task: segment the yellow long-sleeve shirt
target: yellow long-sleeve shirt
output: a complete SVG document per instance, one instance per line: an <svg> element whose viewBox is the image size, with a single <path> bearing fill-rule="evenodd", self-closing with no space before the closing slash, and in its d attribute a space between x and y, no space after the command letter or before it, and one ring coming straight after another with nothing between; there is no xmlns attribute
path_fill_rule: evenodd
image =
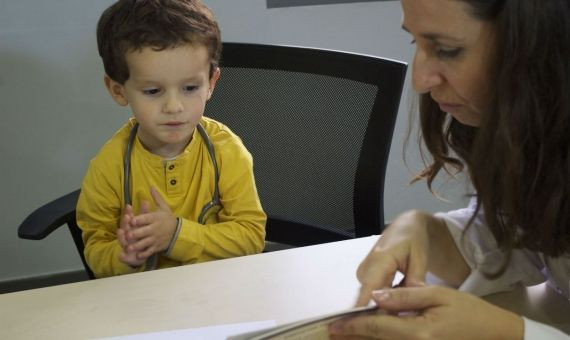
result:
<svg viewBox="0 0 570 340"><path fill-rule="evenodd" d="M204 205L213 199L214 187L214 168L206 145L196 128L190 142L182 154L173 160L165 160L147 151L136 137L131 156L131 196L135 215L139 211L141 203L145 200L151 203L151 210L155 209L154 202L150 194L150 187L155 186L173 212L182 222L180 231L168 255L162 254L158 256L157 268L161 268L257 253L263 250L264 245L266 216L261 207L254 180L252 157L239 138L224 125L205 117L200 121L214 146L219 170L219 189L222 208L217 214L208 214L204 225L198 223L197 219ZM144 266L134 269L120 260L119 255L122 250L116 234L126 204L123 189L124 178L123 161L129 134L136 121L130 119L102 148L90 164L82 185L77 208L77 222L83 232L86 260L97 278L145 270Z"/></svg>

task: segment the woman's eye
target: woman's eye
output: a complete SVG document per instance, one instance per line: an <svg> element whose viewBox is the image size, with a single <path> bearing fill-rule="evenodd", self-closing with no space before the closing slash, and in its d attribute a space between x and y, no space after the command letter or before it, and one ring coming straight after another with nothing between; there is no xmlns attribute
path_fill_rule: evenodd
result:
<svg viewBox="0 0 570 340"><path fill-rule="evenodd" d="M457 57L462 50L461 48L446 48L438 47L440 48L436 48L436 53L439 58L444 59L449 59Z"/></svg>
<svg viewBox="0 0 570 340"><path fill-rule="evenodd" d="M147 89L143 90L143 93L146 95L155 95L159 93L160 91L161 90L157 88L153 88L151 89Z"/></svg>

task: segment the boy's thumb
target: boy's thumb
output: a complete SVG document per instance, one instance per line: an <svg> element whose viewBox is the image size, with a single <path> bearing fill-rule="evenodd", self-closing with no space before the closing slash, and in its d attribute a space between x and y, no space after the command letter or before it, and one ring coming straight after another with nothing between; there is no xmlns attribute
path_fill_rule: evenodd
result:
<svg viewBox="0 0 570 340"><path fill-rule="evenodd" d="M155 187L151 187L150 189L151 195L153 198L155 202L158 207L159 208L163 210L166 208L166 209L170 210L170 209L158 191Z"/></svg>

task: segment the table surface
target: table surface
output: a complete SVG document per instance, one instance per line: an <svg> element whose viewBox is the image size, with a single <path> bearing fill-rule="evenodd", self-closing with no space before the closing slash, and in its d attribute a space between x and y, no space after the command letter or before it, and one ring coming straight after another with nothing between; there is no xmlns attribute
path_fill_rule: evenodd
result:
<svg viewBox="0 0 570 340"><path fill-rule="evenodd" d="M272 252L173 268L31 290L0 295L0 337L5 339L36 338L89 338L124 335L264 320L274 320L280 324L347 309L355 302L359 286L355 273L356 268L371 248L378 236L364 238ZM570 303L556 295L548 286L541 285L488 297L489 301L551 324L570 332Z"/></svg>

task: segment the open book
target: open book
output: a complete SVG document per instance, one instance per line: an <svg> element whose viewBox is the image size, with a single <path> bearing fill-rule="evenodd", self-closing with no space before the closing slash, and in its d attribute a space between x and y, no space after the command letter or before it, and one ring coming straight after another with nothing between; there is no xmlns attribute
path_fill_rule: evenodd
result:
<svg viewBox="0 0 570 340"><path fill-rule="evenodd" d="M229 337L228 340L316 340L329 340L329 335L328 326L333 322L339 319L364 313L377 313L381 311L375 306L357 307L335 313L291 323L262 330Z"/></svg>

